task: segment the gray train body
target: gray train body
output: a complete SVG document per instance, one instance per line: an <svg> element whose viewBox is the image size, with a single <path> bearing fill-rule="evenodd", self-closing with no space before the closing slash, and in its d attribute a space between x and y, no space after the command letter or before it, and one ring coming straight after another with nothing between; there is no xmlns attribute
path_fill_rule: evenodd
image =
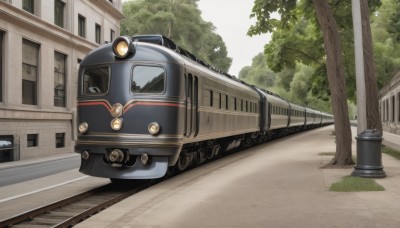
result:
<svg viewBox="0 0 400 228"><path fill-rule="evenodd" d="M80 131L75 150L82 155L80 171L89 175L114 179L148 179L163 177L170 166L183 171L193 163L199 164L240 146L244 147L267 140L273 137L310 128L332 123L333 119L331 115L293 104L267 91L248 85L232 76L220 73L198 60L193 55L175 46L173 42L162 36L154 35L120 39L96 49L87 55L80 65L78 85L78 122ZM130 53L123 57L117 57L114 50L120 40L129 42Z"/></svg>

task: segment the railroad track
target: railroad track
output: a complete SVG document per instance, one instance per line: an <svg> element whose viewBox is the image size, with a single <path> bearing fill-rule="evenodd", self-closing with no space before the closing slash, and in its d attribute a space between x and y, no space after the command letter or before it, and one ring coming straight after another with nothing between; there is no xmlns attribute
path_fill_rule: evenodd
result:
<svg viewBox="0 0 400 228"><path fill-rule="evenodd" d="M0 221L0 227L14 227L18 228L33 227L70 227L109 207L114 204L154 184L154 182L146 181L134 181L129 188L124 185L109 184L56 202L48 205L31 210L2 221Z"/></svg>

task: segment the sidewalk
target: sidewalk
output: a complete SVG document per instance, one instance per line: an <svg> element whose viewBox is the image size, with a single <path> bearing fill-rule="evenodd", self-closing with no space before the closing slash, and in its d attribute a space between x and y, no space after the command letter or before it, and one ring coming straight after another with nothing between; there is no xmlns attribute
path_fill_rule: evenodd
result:
<svg viewBox="0 0 400 228"><path fill-rule="evenodd" d="M400 151L400 135L387 132L384 131L383 134L383 141L382 143L387 146L392 148L398 151Z"/></svg>
<svg viewBox="0 0 400 228"><path fill-rule="evenodd" d="M383 163L387 178L376 180L387 190L380 192L367 192L341 193L327 191L332 183L338 181L344 176L349 176L354 169L320 169L319 167L329 161L332 157L318 155L322 152L335 152L335 139L332 134L333 126L329 126L298 135L292 136L246 150L205 165L158 184L135 195L107 209L79 224L75 227L219 227L341 227L364 227L400 227L400 161L383 154ZM353 152L355 155L355 139L353 134ZM393 139L387 137L388 141Z"/></svg>

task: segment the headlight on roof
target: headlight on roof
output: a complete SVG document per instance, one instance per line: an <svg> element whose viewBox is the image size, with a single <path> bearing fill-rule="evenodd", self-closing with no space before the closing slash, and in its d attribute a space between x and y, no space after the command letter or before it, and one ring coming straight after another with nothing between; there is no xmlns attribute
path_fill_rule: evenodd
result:
<svg viewBox="0 0 400 228"><path fill-rule="evenodd" d="M130 38L126 36L122 36L115 39L112 44L112 48L115 55L119 58L125 58L129 55L134 52L134 46L132 41L131 38Z"/></svg>

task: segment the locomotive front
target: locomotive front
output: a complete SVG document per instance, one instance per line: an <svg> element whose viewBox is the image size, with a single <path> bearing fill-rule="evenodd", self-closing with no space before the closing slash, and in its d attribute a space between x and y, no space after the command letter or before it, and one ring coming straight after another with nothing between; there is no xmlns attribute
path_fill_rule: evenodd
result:
<svg viewBox="0 0 400 228"><path fill-rule="evenodd" d="M179 61L172 51L159 45L141 42L135 42L129 37L119 37L111 44L106 44L87 55L80 65L78 81L78 138L76 142L75 151L81 154L81 172L92 176L105 177L113 179L143 179L158 178L164 176L169 165L175 164L182 146L183 123L179 120L184 116L184 99L182 81L184 71Z"/></svg>

